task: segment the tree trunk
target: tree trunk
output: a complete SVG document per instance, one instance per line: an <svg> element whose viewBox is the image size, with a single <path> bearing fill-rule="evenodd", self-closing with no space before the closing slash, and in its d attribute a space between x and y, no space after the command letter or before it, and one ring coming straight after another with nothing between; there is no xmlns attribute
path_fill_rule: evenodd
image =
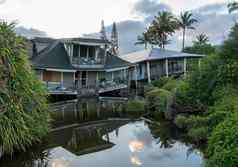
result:
<svg viewBox="0 0 238 167"><path fill-rule="evenodd" d="M182 47L182 51L184 51L185 45L185 38L186 28L184 28L183 31L183 40Z"/></svg>

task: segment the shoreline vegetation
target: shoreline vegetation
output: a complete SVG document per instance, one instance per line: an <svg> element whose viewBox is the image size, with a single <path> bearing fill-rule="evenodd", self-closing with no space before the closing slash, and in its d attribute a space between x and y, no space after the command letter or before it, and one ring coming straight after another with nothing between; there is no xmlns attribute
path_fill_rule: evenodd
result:
<svg viewBox="0 0 238 167"><path fill-rule="evenodd" d="M0 22L0 126L0 143L4 154L12 154L19 151L24 151L35 143L40 142L41 138L47 134L49 130L49 122L50 118L47 112L48 108L47 101L47 91L32 71L28 58L24 38L17 36L14 31L15 24L13 23Z"/></svg>
<svg viewBox="0 0 238 167"><path fill-rule="evenodd" d="M162 117L167 120L173 121L177 127L186 132L186 134L195 144L206 144L207 146L204 152L205 159L205 167L232 167L237 166L238 162L238 108L238 54L237 50L238 42L238 25L236 24L232 29L228 38L224 43L220 50L203 58L200 67L194 66L190 72L185 77L178 80L171 78L163 78L157 81L153 81L151 85L146 86L145 90L146 102L146 106L151 112L151 117L158 120Z"/></svg>

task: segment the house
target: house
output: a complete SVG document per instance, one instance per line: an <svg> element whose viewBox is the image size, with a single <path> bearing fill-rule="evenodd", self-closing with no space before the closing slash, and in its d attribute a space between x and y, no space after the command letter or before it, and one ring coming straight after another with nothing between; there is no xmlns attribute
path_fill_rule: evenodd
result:
<svg viewBox="0 0 238 167"><path fill-rule="evenodd" d="M121 55L120 58L134 65L135 68L134 68L132 80L137 81L146 81L149 83L153 80L159 79L160 78L164 76L168 76L175 75L179 76L183 74L186 75L186 73L191 65L195 62L199 63L200 65L200 58L204 57L202 56L204 55L192 54L184 53L176 51L167 50L158 48L151 48L153 49L149 49L131 53L125 55Z"/></svg>
<svg viewBox="0 0 238 167"><path fill-rule="evenodd" d="M146 81L150 83L153 80L159 79L160 77L165 76L186 74L187 71L192 61L199 61L202 56L204 55L190 54L156 48L130 53L125 55L120 55L118 51L118 35L116 25L114 22L110 41L107 39L104 24L102 21L101 37L97 38L88 38L84 37L78 38L64 38L60 39L44 38L37 38L33 39L28 42L28 49L33 68L36 72L38 78L44 82L48 89L50 94L90 95L94 95L132 87L131 86L133 82L137 88L137 83L141 81Z"/></svg>

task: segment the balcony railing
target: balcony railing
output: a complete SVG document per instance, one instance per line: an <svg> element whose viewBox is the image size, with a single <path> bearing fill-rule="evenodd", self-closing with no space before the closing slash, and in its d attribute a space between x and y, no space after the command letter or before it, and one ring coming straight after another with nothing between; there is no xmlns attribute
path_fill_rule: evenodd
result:
<svg viewBox="0 0 238 167"><path fill-rule="evenodd" d="M77 94L77 91L75 83L69 82L45 82L47 88L50 94Z"/></svg>
<svg viewBox="0 0 238 167"><path fill-rule="evenodd" d="M73 66L84 68L102 68L104 65L104 60L100 58L94 59L96 58L73 58L72 61Z"/></svg>

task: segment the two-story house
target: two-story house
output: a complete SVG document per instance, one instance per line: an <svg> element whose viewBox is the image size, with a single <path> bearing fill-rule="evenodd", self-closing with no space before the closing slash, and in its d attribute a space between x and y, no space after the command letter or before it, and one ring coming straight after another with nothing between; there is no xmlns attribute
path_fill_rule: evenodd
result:
<svg viewBox="0 0 238 167"><path fill-rule="evenodd" d="M131 64L110 52L110 43L108 40L92 38L76 38L58 39L56 40L44 38L37 38L32 40L32 53L31 60L34 68L38 76L47 86L51 94L60 94L65 93L72 94L76 94L80 91L86 91L86 93L93 94L108 91L106 90L124 88L128 86L127 79L129 74L128 69L130 68Z"/></svg>

